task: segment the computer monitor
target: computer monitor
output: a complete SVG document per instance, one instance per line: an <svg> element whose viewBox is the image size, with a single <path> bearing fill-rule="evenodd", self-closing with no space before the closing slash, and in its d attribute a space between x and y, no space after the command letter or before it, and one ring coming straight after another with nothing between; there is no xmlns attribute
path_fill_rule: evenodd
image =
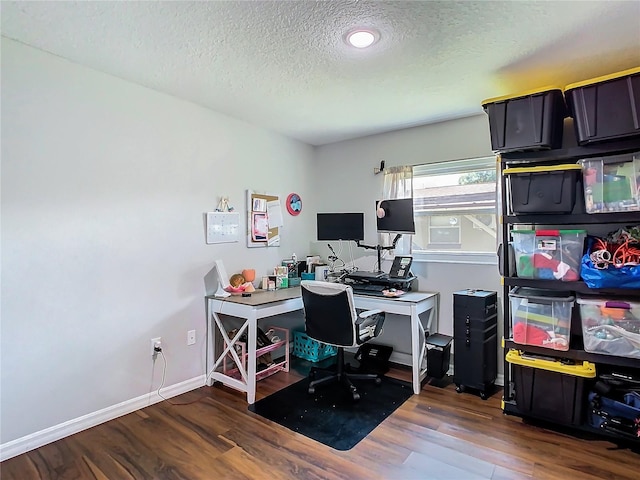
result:
<svg viewBox="0 0 640 480"><path fill-rule="evenodd" d="M349 240L356 241L360 241L364 240L364 213L317 213L317 241L324 241Z"/></svg>
<svg viewBox="0 0 640 480"><path fill-rule="evenodd" d="M407 198L405 199L389 199L376 202L376 211L380 208L384 210L384 217L377 216L377 232L383 232L405 234L415 234L415 229L413 203L413 198Z"/></svg>

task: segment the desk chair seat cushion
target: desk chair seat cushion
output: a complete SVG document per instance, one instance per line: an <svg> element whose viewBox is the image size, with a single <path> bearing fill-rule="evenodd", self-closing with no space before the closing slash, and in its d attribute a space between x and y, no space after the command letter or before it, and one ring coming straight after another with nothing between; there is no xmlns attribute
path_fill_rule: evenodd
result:
<svg viewBox="0 0 640 480"><path fill-rule="evenodd" d="M348 285L318 281L306 280L301 281L306 331L307 335L317 341L338 347L356 347L381 334L385 313L380 309L357 312L354 304L352 287Z"/></svg>

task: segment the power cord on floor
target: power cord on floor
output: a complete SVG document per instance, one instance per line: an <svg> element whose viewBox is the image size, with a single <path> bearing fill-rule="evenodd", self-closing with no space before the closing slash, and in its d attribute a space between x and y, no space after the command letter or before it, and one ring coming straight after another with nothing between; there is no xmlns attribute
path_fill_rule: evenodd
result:
<svg viewBox="0 0 640 480"><path fill-rule="evenodd" d="M176 406L189 405L197 402L208 396L205 394L196 399L192 401L182 403L178 403L174 402L169 399L164 397L160 392L164 385L166 376L167 362L168 364L166 357L165 357L161 347L156 347L155 350L163 359L163 365L162 378L161 383L157 391L157 395L165 401L170 404Z"/></svg>

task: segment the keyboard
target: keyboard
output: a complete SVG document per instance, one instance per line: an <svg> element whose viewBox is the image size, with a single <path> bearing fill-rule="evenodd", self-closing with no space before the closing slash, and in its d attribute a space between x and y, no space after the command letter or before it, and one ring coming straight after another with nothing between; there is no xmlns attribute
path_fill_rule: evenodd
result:
<svg viewBox="0 0 640 480"><path fill-rule="evenodd" d="M387 287L383 285L363 284L357 284L352 286L354 294L359 294L377 296L383 296L383 290L387 289Z"/></svg>

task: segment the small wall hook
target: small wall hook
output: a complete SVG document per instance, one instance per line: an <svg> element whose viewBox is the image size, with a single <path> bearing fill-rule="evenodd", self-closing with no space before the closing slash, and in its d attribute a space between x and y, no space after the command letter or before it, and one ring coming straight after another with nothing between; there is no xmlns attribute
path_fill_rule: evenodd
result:
<svg viewBox="0 0 640 480"><path fill-rule="evenodd" d="M376 174L380 173L384 171L385 163L385 162L383 159L380 163L379 169L378 167L374 167L374 174Z"/></svg>

